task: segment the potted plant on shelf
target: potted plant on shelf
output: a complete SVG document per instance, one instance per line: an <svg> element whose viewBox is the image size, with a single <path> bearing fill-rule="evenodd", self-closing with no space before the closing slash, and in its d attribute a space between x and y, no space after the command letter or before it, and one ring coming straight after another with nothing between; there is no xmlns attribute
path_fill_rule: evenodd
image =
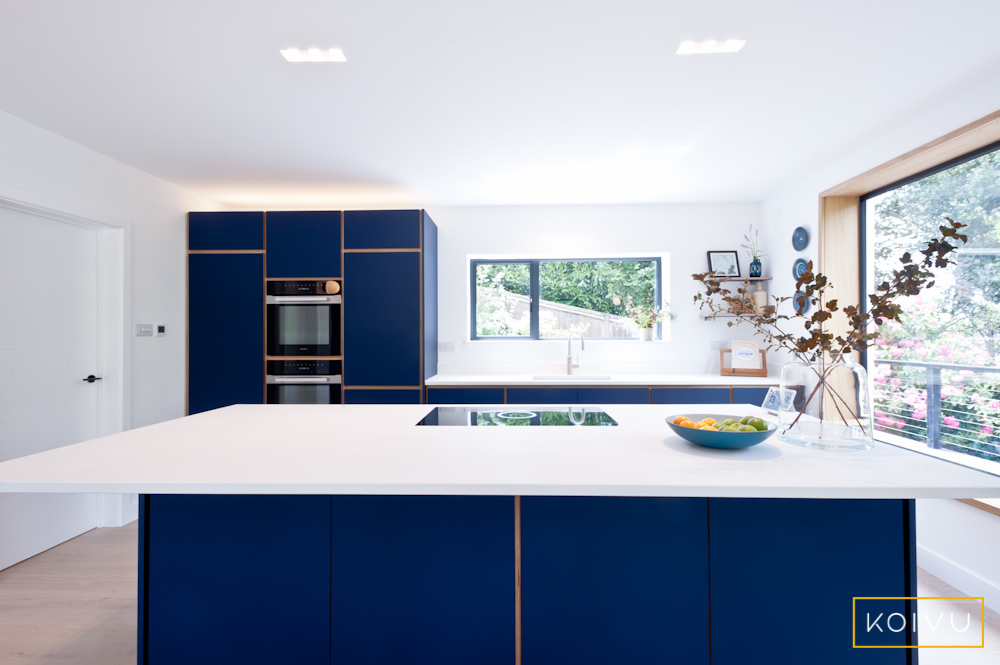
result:
<svg viewBox="0 0 1000 665"><path fill-rule="evenodd" d="M672 320L677 317L669 311L669 302L664 302L662 307L648 307L633 304L632 297L629 296L626 303L626 312L628 316L639 331L639 340L644 341L653 341L655 326L665 320Z"/></svg>
<svg viewBox="0 0 1000 665"><path fill-rule="evenodd" d="M760 260L765 254L759 250L759 230L755 231L751 223L748 231L744 236L745 242L739 246L745 249L748 255L751 259L749 270L749 277L760 277L762 274L762 264Z"/></svg>
<svg viewBox="0 0 1000 665"><path fill-rule="evenodd" d="M809 262L806 272L796 281L796 296L773 298L778 305L792 300L795 313L791 316L777 314L777 310L743 315L740 305L747 296L745 283L734 293L722 287L723 282L710 273L694 274L693 278L703 284L705 291L694 296L694 303L714 314L738 313L736 320L727 325L748 322L764 340L768 350L781 347L797 359L782 367L781 389L795 392L794 409L779 411L779 438L787 442L823 449L868 449L874 446L867 375L864 368L854 361L853 352L860 352L875 344L880 334L878 327L899 319L902 309L897 299L904 296L914 296L935 284L932 268L945 268L955 262L946 257L957 248L952 242L967 243L967 236L959 232L965 225L946 217L948 224L940 226L941 238L932 238L920 252L924 257L916 260L908 251L902 255L900 269L893 271L892 279L878 285L875 293L868 296L869 306L865 312L855 305L840 307L836 299L828 299L826 293L832 286L825 275L813 272L813 264ZM834 334L828 330L835 316L843 317L845 334ZM791 332L789 326L801 323L804 333ZM807 315L811 305L814 309L812 315Z"/></svg>

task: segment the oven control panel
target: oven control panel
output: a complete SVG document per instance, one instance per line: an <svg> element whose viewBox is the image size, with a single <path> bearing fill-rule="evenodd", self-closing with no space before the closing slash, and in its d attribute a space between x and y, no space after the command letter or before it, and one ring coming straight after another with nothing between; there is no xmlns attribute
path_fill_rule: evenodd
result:
<svg viewBox="0 0 1000 665"><path fill-rule="evenodd" d="M267 364L267 375L334 375L341 374L341 362L337 360L269 360Z"/></svg>
<svg viewBox="0 0 1000 665"><path fill-rule="evenodd" d="M267 295L334 295L340 293L341 289L340 282L335 280L305 280L301 281L267 281Z"/></svg>

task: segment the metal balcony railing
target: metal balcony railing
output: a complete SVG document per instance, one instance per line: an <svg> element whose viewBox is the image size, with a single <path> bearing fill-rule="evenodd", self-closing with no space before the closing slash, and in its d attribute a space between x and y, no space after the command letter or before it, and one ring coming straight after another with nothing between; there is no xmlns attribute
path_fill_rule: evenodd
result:
<svg viewBox="0 0 1000 665"><path fill-rule="evenodd" d="M876 417L876 428L915 440L922 431L928 447L950 449L1000 462L1000 409L989 405L1000 401L1000 367L994 367L883 359L876 359L874 366L891 366L890 374L873 372L886 382L886 386L875 385L873 393L876 411L887 409L894 412L888 419L894 420L895 426L880 425ZM951 372L958 372L961 380L945 380ZM943 396L943 389L953 394ZM925 406L914 409L914 403Z"/></svg>

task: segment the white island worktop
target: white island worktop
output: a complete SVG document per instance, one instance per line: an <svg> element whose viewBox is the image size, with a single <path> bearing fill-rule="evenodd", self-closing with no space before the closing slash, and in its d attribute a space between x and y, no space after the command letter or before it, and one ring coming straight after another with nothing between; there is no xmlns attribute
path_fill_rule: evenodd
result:
<svg viewBox="0 0 1000 665"><path fill-rule="evenodd" d="M433 405L237 405L0 463L0 492L54 492L228 494L536 495L817 498L1000 498L1000 478L882 443L869 452L835 453L815 451L783 443L774 437L756 447L732 451L701 448L676 437L664 423L665 416L686 413L763 414L759 408L736 405L609 405L604 408L620 425L612 427L416 427Z"/></svg>

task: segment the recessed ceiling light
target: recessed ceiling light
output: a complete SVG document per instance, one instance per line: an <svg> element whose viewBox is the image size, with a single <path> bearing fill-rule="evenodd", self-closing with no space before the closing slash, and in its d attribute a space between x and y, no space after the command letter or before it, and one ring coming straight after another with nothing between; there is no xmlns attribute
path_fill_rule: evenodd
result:
<svg viewBox="0 0 1000 665"><path fill-rule="evenodd" d="M745 40L731 39L725 41L707 40L702 42L686 41L682 42L676 52L677 55L698 54L727 53L736 53L743 47L746 42Z"/></svg>
<svg viewBox="0 0 1000 665"><path fill-rule="evenodd" d="M279 50L286 60L290 62L346 62L346 58L341 49L337 48L332 48L328 50L324 50L317 48L311 48L306 50L294 49Z"/></svg>

